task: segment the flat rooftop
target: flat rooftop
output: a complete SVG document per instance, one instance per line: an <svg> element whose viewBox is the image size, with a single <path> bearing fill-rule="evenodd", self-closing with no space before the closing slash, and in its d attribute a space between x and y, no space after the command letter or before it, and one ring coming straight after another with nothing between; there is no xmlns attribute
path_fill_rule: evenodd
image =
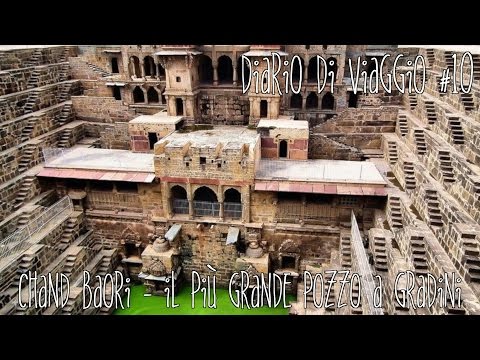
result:
<svg viewBox="0 0 480 360"><path fill-rule="evenodd" d="M256 171L255 179L276 180L286 180L290 181L343 183L354 184L380 184L385 185L386 183L375 164L370 162L332 160L260 160L259 164Z"/></svg>
<svg viewBox="0 0 480 360"><path fill-rule="evenodd" d="M232 148L233 149L240 148L245 144L254 145L258 140L259 136L255 130L250 130L245 127L225 126L215 126L215 128L210 130L200 130L188 132L177 131L165 137L158 142L163 143L169 141L165 148L179 148L190 142L192 147L201 148L216 148L219 143L224 144L224 149Z"/></svg>
<svg viewBox="0 0 480 360"><path fill-rule="evenodd" d="M0 51L6 51L24 49L34 49L49 48L53 47L66 46L64 45L0 45Z"/></svg>
<svg viewBox="0 0 480 360"><path fill-rule="evenodd" d="M308 130L309 128L308 121L291 120L285 119L281 119L269 120L263 119L258 122L257 128L270 128L293 129L304 129Z"/></svg>
<svg viewBox="0 0 480 360"><path fill-rule="evenodd" d="M57 157L53 158L46 163L44 167L49 168L83 169L90 170L99 170L133 172L154 172L153 154L143 153L136 153L124 150L100 149L96 148L74 148Z"/></svg>
<svg viewBox="0 0 480 360"><path fill-rule="evenodd" d="M165 112L161 112L153 115L141 115L129 121L130 124L150 124L171 125L175 125L179 123L183 118L183 116L168 116Z"/></svg>

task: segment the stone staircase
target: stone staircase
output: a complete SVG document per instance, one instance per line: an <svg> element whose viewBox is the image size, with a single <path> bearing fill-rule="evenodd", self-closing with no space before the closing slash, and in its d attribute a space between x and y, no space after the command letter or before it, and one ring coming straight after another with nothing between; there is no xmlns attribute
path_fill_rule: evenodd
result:
<svg viewBox="0 0 480 360"><path fill-rule="evenodd" d="M61 81L65 81L69 80L70 76L70 68L68 63L65 63L60 66L59 76L59 80Z"/></svg>
<svg viewBox="0 0 480 360"><path fill-rule="evenodd" d="M423 236L413 235L410 238L410 243L412 254L412 260L415 270L416 275L427 275L428 271L428 267L426 259L426 254L425 241Z"/></svg>
<svg viewBox="0 0 480 360"><path fill-rule="evenodd" d="M425 106L428 123L430 125L432 125L436 123L437 121L437 117L434 102L432 101L425 100Z"/></svg>
<svg viewBox="0 0 480 360"><path fill-rule="evenodd" d="M32 117L28 119L27 124L23 129L22 132L20 136L22 142L26 142L26 141L30 140L31 136L36 124L38 121L38 117Z"/></svg>
<svg viewBox="0 0 480 360"><path fill-rule="evenodd" d="M480 80L480 55L478 54L472 54L473 64L474 68L473 69L473 78L476 80Z"/></svg>
<svg viewBox="0 0 480 360"><path fill-rule="evenodd" d="M29 271L35 271L35 267L34 260L36 259L29 254L26 254L22 256L20 263L16 271L16 275L11 287L18 289L20 278L21 275L26 273Z"/></svg>
<svg viewBox="0 0 480 360"><path fill-rule="evenodd" d="M32 91L27 100L24 107L24 113L27 114L33 112L36 105L37 101L39 98L39 93L36 91Z"/></svg>
<svg viewBox="0 0 480 360"><path fill-rule="evenodd" d="M434 49L426 49L426 54L429 66L429 67L433 67L435 60L435 56Z"/></svg>
<svg viewBox="0 0 480 360"><path fill-rule="evenodd" d="M398 122L400 133L402 137L407 135L408 133L408 126L406 114L399 112L398 117Z"/></svg>
<svg viewBox="0 0 480 360"><path fill-rule="evenodd" d="M414 170L413 163L405 161L403 166L405 178L405 188L409 190L413 190L416 186L416 182Z"/></svg>
<svg viewBox="0 0 480 360"><path fill-rule="evenodd" d="M72 83L70 82L66 83L64 83L60 84L60 87L58 95L58 101L59 103L62 102L69 100L70 100L70 90L72 86Z"/></svg>
<svg viewBox="0 0 480 360"><path fill-rule="evenodd" d="M91 70L100 75L103 77L113 76L112 75L112 73L110 73L107 71L101 68L94 64L87 62L87 65Z"/></svg>
<svg viewBox="0 0 480 360"><path fill-rule="evenodd" d="M426 143L423 129L421 128L415 128L414 131L414 137L416 145L417 153L419 155L424 155L426 152Z"/></svg>
<svg viewBox="0 0 480 360"><path fill-rule="evenodd" d="M27 67L36 66L42 63L42 61L43 55L41 50L37 50L35 51L34 51L31 57L24 63L24 67Z"/></svg>
<svg viewBox="0 0 480 360"><path fill-rule="evenodd" d="M33 159L34 154L36 150L36 146L32 144L29 144L23 149L22 154L19 163L18 171L21 173L29 169L31 163Z"/></svg>
<svg viewBox="0 0 480 360"><path fill-rule="evenodd" d="M341 260L341 264L342 268L348 269L351 268L352 262L351 236L347 233L345 232L341 232L340 237L340 246Z"/></svg>
<svg viewBox="0 0 480 360"><path fill-rule="evenodd" d="M62 126L71 121L72 110L73 106L72 103L67 102L62 109L60 114L58 118L58 125L61 126Z"/></svg>
<svg viewBox="0 0 480 360"><path fill-rule="evenodd" d="M390 224L392 228L403 228L403 223L401 210L400 205L400 198L395 196L390 196L388 202L388 203L390 210L391 221L392 223Z"/></svg>
<svg viewBox="0 0 480 360"><path fill-rule="evenodd" d="M15 199L15 204L14 202L13 208L16 210L20 208L24 203L30 193L31 193L32 185L35 180L35 176L27 176L23 178L21 183L20 188Z"/></svg>
<svg viewBox="0 0 480 360"><path fill-rule="evenodd" d="M71 129L67 128L69 129L64 129L60 134L60 138L57 146L60 148L66 148L70 147L70 140L72 136L72 129Z"/></svg>
<svg viewBox="0 0 480 360"><path fill-rule="evenodd" d="M453 52L449 51L445 51L444 54L445 58L445 62L448 69L450 69L450 75L451 77L452 73L454 66L454 61L452 57L453 56Z"/></svg>
<svg viewBox="0 0 480 360"><path fill-rule="evenodd" d="M75 254L68 254L66 258L63 266L62 273L68 277L69 278L70 278L72 273L73 273L77 257Z"/></svg>
<svg viewBox="0 0 480 360"><path fill-rule="evenodd" d="M40 79L41 75L41 71L40 71L37 69L35 69L32 73L30 77L27 82L27 89L38 87L38 83Z"/></svg>
<svg viewBox="0 0 480 360"><path fill-rule="evenodd" d="M388 271L387 259L386 248L386 237L379 235L373 235L373 243L371 244L373 252L374 262L374 268L378 271L384 272Z"/></svg>
<svg viewBox="0 0 480 360"><path fill-rule="evenodd" d="M445 182L455 182L455 177L453 173L453 170L451 162L450 154L449 150L439 150L440 170L442 174L443 180Z"/></svg>
<svg viewBox="0 0 480 360"><path fill-rule="evenodd" d="M387 143L388 147L388 158L390 165L394 165L397 161L398 159L398 155L397 146L396 142L392 141L388 141Z"/></svg>
<svg viewBox="0 0 480 360"><path fill-rule="evenodd" d="M462 128L461 124L460 119L459 117L454 117L450 116L448 119L448 126L451 132L451 137L455 145L463 145L465 141L463 128Z"/></svg>
<svg viewBox="0 0 480 360"><path fill-rule="evenodd" d="M66 226L63 232L62 236L60 240L60 244L64 244L61 246L67 248L73 241L74 240L77 226L77 218L75 217L69 217L66 222Z"/></svg>
<svg viewBox="0 0 480 360"><path fill-rule="evenodd" d="M463 254L462 260L465 261L465 266L467 270L470 281L480 283L480 247L479 242L477 239L477 234L471 234L465 233L461 235L461 239Z"/></svg>
<svg viewBox="0 0 480 360"><path fill-rule="evenodd" d="M475 106L472 94L470 93L466 93L460 92L460 95L461 101L466 112L469 112L475 109Z"/></svg>
<svg viewBox="0 0 480 360"><path fill-rule="evenodd" d="M431 227L443 227L443 222L441 212L440 213L437 191L432 189L426 189L425 196L425 200L427 204L427 208L429 221L428 222Z"/></svg>
<svg viewBox="0 0 480 360"><path fill-rule="evenodd" d="M412 93L408 93L409 105L411 110L414 110L418 103L416 94Z"/></svg>

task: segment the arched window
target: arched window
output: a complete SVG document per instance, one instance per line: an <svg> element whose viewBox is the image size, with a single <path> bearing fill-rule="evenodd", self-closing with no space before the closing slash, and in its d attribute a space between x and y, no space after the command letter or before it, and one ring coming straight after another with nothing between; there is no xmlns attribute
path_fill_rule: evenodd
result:
<svg viewBox="0 0 480 360"><path fill-rule="evenodd" d="M144 103L145 101L144 93L140 87L138 86L136 86L133 91L133 97L134 103Z"/></svg>
<svg viewBox="0 0 480 360"><path fill-rule="evenodd" d="M306 108L309 109L317 109L318 107L318 97L316 93L314 92L310 92L306 99Z"/></svg>
<svg viewBox="0 0 480 360"><path fill-rule="evenodd" d="M300 94L292 94L292 96L290 98L290 108L298 108L298 109L302 108L302 95Z"/></svg>
<svg viewBox="0 0 480 360"><path fill-rule="evenodd" d="M292 78L298 85L298 82L300 78L300 74L301 72L303 77L304 62L302 58L300 57L299 56L300 62L299 62L296 58L294 62L293 59L290 61L293 61L292 66Z"/></svg>
<svg viewBox="0 0 480 360"><path fill-rule="evenodd" d="M308 77L307 81L310 82L316 82L317 80L317 56L313 57L309 60L308 71Z"/></svg>
<svg viewBox="0 0 480 360"><path fill-rule="evenodd" d="M224 217L229 218L241 218L242 214L241 194L237 189L230 188L225 191L224 196Z"/></svg>
<svg viewBox="0 0 480 360"><path fill-rule="evenodd" d="M146 56L144 59L144 74L147 76L156 76L156 67L153 58L150 56Z"/></svg>
<svg viewBox="0 0 480 360"><path fill-rule="evenodd" d="M229 84L233 83L233 72L232 61L229 56L224 55L218 58L218 79L220 83L229 83Z"/></svg>
<svg viewBox="0 0 480 360"><path fill-rule="evenodd" d="M324 109L334 109L334 97L331 92L327 92L323 97L322 99L321 108Z"/></svg>
<svg viewBox="0 0 480 360"><path fill-rule="evenodd" d="M186 190L182 187L182 186L176 185L171 188L172 208L172 210L174 214L188 214L189 212L189 207Z"/></svg>
<svg viewBox="0 0 480 360"><path fill-rule="evenodd" d="M212 62L211 58L205 55L200 55L198 68L199 78L200 83L207 84L212 84L213 82L213 69Z"/></svg>
<svg viewBox="0 0 480 360"><path fill-rule="evenodd" d="M287 158L288 156L288 142L285 140L281 140L279 144L279 158Z"/></svg>
<svg viewBox="0 0 480 360"><path fill-rule="evenodd" d="M153 88L155 87L149 87L148 92L147 90L147 95L148 103L158 103L159 101L158 92Z"/></svg>
<svg viewBox="0 0 480 360"><path fill-rule="evenodd" d="M131 67L130 72L131 70L131 75L133 75L138 78L142 77L141 76L141 74L140 63L138 57L134 56L132 56L131 59Z"/></svg>
<svg viewBox="0 0 480 360"><path fill-rule="evenodd" d="M202 186L195 191L193 204L196 217L197 216L219 216L219 210L220 208L217 197L214 191L209 188L205 186Z"/></svg>
<svg viewBox="0 0 480 360"><path fill-rule="evenodd" d="M157 64L158 66L158 71L159 77L165 77L165 70L161 64Z"/></svg>

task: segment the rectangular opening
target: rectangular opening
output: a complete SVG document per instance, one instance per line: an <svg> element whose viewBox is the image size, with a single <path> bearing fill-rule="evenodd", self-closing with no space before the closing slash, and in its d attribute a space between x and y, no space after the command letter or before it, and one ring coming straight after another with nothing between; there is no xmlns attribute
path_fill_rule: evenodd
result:
<svg viewBox="0 0 480 360"><path fill-rule="evenodd" d="M157 141L158 143L158 138L157 133L155 133L149 132L148 134L149 142L149 146L150 150L154 149L154 146Z"/></svg>
<svg viewBox="0 0 480 360"><path fill-rule="evenodd" d="M206 164L206 157L200 157L200 164L202 165Z"/></svg>
<svg viewBox="0 0 480 360"><path fill-rule="evenodd" d="M116 100L122 100L120 89L121 88L117 86L113 86L112 89L113 95Z"/></svg>
<svg viewBox="0 0 480 360"><path fill-rule="evenodd" d="M348 94L349 95L348 100L348 107L351 108L357 108L358 100L358 94L356 94L352 91L349 91Z"/></svg>
<svg viewBox="0 0 480 360"><path fill-rule="evenodd" d="M113 183L108 181L91 181L90 184L90 189L94 191L104 191L111 192L113 189Z"/></svg>
<svg viewBox="0 0 480 360"><path fill-rule="evenodd" d="M295 269L296 267L296 258L293 256L284 255L282 256L281 267L283 269Z"/></svg>
<svg viewBox="0 0 480 360"><path fill-rule="evenodd" d="M181 77L177 76L176 78L176 82L181 82Z"/></svg>

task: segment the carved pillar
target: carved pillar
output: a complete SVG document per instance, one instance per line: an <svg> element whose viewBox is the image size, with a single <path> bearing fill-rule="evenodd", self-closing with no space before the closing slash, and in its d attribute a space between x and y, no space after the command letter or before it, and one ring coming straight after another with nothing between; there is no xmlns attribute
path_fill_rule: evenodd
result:
<svg viewBox="0 0 480 360"><path fill-rule="evenodd" d="M191 183L187 183L187 197L189 205L189 218L192 219L194 218L193 198Z"/></svg>
<svg viewBox="0 0 480 360"><path fill-rule="evenodd" d="M155 65L153 61L151 60L149 60L150 73L152 78L154 77L154 73L156 73L155 69Z"/></svg>
<svg viewBox="0 0 480 360"><path fill-rule="evenodd" d="M273 99L269 98L267 100L267 119L271 119L271 112L272 104L272 100Z"/></svg>
<svg viewBox="0 0 480 360"><path fill-rule="evenodd" d="M302 98L302 110L305 110L306 108L306 98L308 97L304 96Z"/></svg>
<svg viewBox="0 0 480 360"><path fill-rule="evenodd" d="M130 76L131 77L136 77L135 70L135 65L132 57L131 59L130 57L129 62L128 68Z"/></svg>
<svg viewBox="0 0 480 360"><path fill-rule="evenodd" d="M144 103L147 104L148 104L148 99L147 94L148 96L146 89L145 90L142 86L141 90L142 89L144 96Z"/></svg>
<svg viewBox="0 0 480 360"><path fill-rule="evenodd" d="M303 82L306 83L308 82L308 62L304 63L306 64L304 67L304 77Z"/></svg>
<svg viewBox="0 0 480 360"><path fill-rule="evenodd" d="M235 60L233 63L232 61L233 71L233 85L236 86L237 84L237 80L238 76L237 71L237 66L236 66L237 64Z"/></svg>
<svg viewBox="0 0 480 360"><path fill-rule="evenodd" d="M218 185L218 191L217 189L218 196L218 200L220 205L219 212L219 216L222 221L224 220L224 200L223 187L222 185Z"/></svg>
<svg viewBox="0 0 480 360"><path fill-rule="evenodd" d="M141 77L144 78L145 76L144 62L143 59L140 63L140 65Z"/></svg>
<svg viewBox="0 0 480 360"><path fill-rule="evenodd" d="M216 64L214 65L213 66L213 84L214 86L218 85L218 65Z"/></svg>
<svg viewBox="0 0 480 360"><path fill-rule="evenodd" d="M242 197L242 218L243 222L249 223L250 221L250 186L248 185L242 188L243 192Z"/></svg>
<svg viewBox="0 0 480 360"><path fill-rule="evenodd" d="M169 188L168 182L162 182L161 184L162 198L163 203L164 215L165 217L170 218L173 216L173 213L171 205L171 196Z"/></svg>

